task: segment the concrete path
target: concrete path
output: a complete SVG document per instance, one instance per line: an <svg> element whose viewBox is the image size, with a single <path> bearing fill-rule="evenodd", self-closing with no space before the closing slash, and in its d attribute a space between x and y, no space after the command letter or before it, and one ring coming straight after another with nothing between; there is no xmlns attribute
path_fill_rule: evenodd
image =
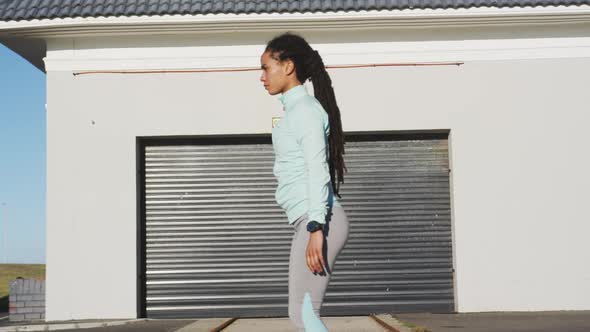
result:
<svg viewBox="0 0 590 332"><path fill-rule="evenodd" d="M45 323L39 322L35 324L0 326L0 332L37 331L47 331L54 330L67 331L102 332L202 332L220 331L225 332L295 332L288 317L282 318L242 318L233 320L229 318L191 319L141 319L135 320L89 321L77 321ZM330 332L389 332L393 331L404 332L410 332L409 328L405 329L390 315L376 315L377 319L365 316L322 317ZM379 324L378 321L398 327L394 330L388 329ZM228 322L223 329L216 329Z"/></svg>
<svg viewBox="0 0 590 332"><path fill-rule="evenodd" d="M367 316L347 316L343 317L321 317L330 332L386 332L390 331L382 326L373 319ZM222 330L223 332L265 331L264 332L278 331L285 332L296 332L289 319L288 317L283 318L261 319L239 319L228 327ZM384 320L392 320L390 316Z"/></svg>

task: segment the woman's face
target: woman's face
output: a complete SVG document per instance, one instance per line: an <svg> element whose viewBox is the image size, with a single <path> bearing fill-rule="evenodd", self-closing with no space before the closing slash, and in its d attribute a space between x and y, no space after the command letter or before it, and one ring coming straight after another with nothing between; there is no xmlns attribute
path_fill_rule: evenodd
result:
<svg viewBox="0 0 590 332"><path fill-rule="evenodd" d="M289 81L290 66L292 66L292 62L288 60L281 62L271 57L271 51L262 53L260 60L262 73L260 77L260 80L270 95L275 95L283 92Z"/></svg>

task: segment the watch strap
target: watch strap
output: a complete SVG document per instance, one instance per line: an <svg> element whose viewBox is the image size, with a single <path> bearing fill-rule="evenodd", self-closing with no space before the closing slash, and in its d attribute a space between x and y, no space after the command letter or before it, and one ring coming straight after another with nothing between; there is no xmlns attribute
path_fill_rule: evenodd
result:
<svg viewBox="0 0 590 332"><path fill-rule="evenodd" d="M308 223L307 224L307 230L310 232L314 232L318 230L323 229L323 224L320 223L316 221L313 220Z"/></svg>

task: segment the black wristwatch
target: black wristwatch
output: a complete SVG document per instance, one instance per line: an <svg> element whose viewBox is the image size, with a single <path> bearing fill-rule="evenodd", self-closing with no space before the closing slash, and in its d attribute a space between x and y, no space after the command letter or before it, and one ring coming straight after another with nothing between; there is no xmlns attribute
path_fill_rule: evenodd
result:
<svg viewBox="0 0 590 332"><path fill-rule="evenodd" d="M310 221L307 225L307 231L308 231L312 233L319 230L323 229L323 225L316 221Z"/></svg>

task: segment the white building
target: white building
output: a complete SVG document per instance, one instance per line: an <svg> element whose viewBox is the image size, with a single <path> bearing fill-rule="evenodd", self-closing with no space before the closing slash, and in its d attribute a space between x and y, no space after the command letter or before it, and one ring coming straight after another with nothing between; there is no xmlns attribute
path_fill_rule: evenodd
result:
<svg viewBox="0 0 590 332"><path fill-rule="evenodd" d="M587 208L590 201L589 105L590 67L590 7L587 1L556 0L559 6L528 6L527 0L483 1L476 3L424 1L194 1L84 2L68 0L45 2L0 0L0 41L47 73L47 242L46 319L241 316L286 316L288 255L292 230L274 199L273 155L270 136L272 120L283 113L277 96L269 96L260 84L259 58L267 41L287 29L301 34L320 52L332 78L346 136L347 173L340 200L352 223L350 238L337 263L321 314L418 311L457 312L564 310L590 310L590 218Z"/></svg>

